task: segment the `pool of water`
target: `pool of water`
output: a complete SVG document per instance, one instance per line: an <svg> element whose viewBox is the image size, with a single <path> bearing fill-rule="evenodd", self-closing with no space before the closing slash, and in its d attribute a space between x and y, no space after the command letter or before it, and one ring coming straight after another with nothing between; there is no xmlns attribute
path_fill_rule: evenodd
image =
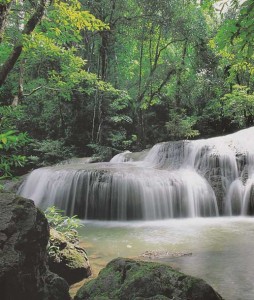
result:
<svg viewBox="0 0 254 300"><path fill-rule="evenodd" d="M241 217L229 218L208 218L174 219L160 221L124 222L114 222L90 221L84 222L84 227L79 231L88 253L92 267L96 274L108 262L112 259L118 257L138 257L146 251L163 251L171 253L191 253L191 255L173 258L172 256L160 258L160 260L187 274L201 278L205 280L219 292L225 300L254 300L254 218Z"/></svg>

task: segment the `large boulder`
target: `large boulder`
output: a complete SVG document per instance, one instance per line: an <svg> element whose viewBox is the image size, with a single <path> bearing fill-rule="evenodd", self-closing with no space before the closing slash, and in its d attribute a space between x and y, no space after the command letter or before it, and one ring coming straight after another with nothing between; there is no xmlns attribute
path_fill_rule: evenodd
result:
<svg viewBox="0 0 254 300"><path fill-rule="evenodd" d="M112 261L100 272L98 277L84 285L78 292L74 299L76 300L95 299L114 299L129 300L154 299L195 300L222 300L221 296L216 293L205 281L186 275L177 271L166 265L152 262L147 262L121 258L117 258Z"/></svg>
<svg viewBox="0 0 254 300"><path fill-rule="evenodd" d="M86 253L84 249L80 247L75 242L77 241L71 242L64 234L52 228L50 230L49 257L49 267L51 271L63 277L70 285L90 276L91 274L91 270L89 262Z"/></svg>
<svg viewBox="0 0 254 300"><path fill-rule="evenodd" d="M35 206L33 201L25 199L9 193L0 193L0 296L1 300L57 300L70 300L68 285L64 279L49 271L46 263L47 259L46 247L49 239L49 232L48 223L45 217Z"/></svg>

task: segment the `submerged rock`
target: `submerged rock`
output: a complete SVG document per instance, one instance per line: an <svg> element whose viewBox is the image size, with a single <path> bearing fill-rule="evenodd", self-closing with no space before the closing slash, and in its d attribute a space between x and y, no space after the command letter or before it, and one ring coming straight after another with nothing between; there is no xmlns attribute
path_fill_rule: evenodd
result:
<svg viewBox="0 0 254 300"><path fill-rule="evenodd" d="M152 262L147 262L121 258L117 258L109 263L99 274L98 278L94 279L83 286L78 292L74 299L77 300L99 299L130 300L153 299L196 300L222 300L221 296L215 292L211 286L201 279L192 277L179 272L166 265Z"/></svg>
<svg viewBox="0 0 254 300"><path fill-rule="evenodd" d="M49 230L47 221L45 217L34 205L33 201L25 199L9 193L0 193L0 294L1 300L70 300L68 283L63 279L49 271L46 263L47 259L46 247L49 239Z"/></svg>
<svg viewBox="0 0 254 300"><path fill-rule="evenodd" d="M70 285L90 276L91 274L91 270L90 266L85 250L77 245L68 241L64 235L56 230L51 228L50 230L49 261L49 267L51 271L63 277Z"/></svg>
<svg viewBox="0 0 254 300"><path fill-rule="evenodd" d="M193 254L190 252L174 252L162 250L148 250L144 252L138 257L141 257L147 259L154 259L169 258L173 258L185 256L190 256Z"/></svg>

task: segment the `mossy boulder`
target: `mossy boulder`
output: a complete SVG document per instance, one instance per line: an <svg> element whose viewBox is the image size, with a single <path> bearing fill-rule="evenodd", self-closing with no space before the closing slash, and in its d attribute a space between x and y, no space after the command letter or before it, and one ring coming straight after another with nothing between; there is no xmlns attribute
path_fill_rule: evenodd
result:
<svg viewBox="0 0 254 300"><path fill-rule="evenodd" d="M161 300L165 299L184 300L222 300L221 296L216 293L211 286L201 279L192 277L179 272L166 265L152 262L148 262L122 258L118 258L111 261L99 274L97 278L87 283L81 287L74 299L76 300L95 299L101 300L106 299L137 300L146 299Z"/></svg>
<svg viewBox="0 0 254 300"><path fill-rule="evenodd" d="M75 244L66 238L64 234L52 228L50 230L50 241L48 250L49 258L49 267L51 271L63 277L70 285L90 276L91 274L91 270L88 258L86 253L84 249Z"/></svg>
<svg viewBox="0 0 254 300"><path fill-rule="evenodd" d="M19 197L14 194L8 193L0 193L0 300L69 300L70 296L68 291L69 287L66 281L55 274L49 271L47 264L47 255L46 248L49 237L49 229L47 220L42 212L35 207L33 201Z"/></svg>

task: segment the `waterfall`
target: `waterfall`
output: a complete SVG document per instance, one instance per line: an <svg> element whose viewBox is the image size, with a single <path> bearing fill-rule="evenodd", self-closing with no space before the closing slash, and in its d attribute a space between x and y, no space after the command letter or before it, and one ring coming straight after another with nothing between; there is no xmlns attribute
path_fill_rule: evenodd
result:
<svg viewBox="0 0 254 300"><path fill-rule="evenodd" d="M89 159L81 162L77 160L56 166L37 169L32 172L21 186L18 193L23 196L34 200L39 207L44 208L54 205L62 209L69 215L77 215L81 218L87 219L114 220L147 220L182 217L199 217L216 216L220 214L231 215L243 215L254 214L254 128L249 128L227 136L191 141L166 142L157 144L150 150L137 153L126 151L117 155L108 163L89 163Z"/></svg>

